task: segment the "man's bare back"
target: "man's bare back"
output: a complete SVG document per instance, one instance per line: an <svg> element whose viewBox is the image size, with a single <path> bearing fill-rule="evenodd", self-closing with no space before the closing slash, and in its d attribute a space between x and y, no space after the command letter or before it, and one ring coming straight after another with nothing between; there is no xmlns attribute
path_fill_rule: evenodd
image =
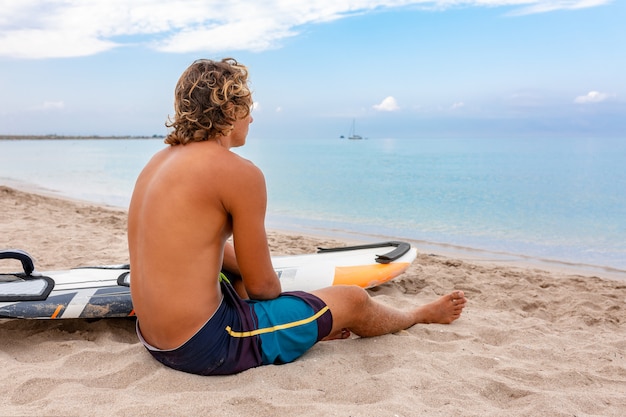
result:
<svg viewBox="0 0 626 417"><path fill-rule="evenodd" d="M138 178L129 211L128 230L131 264L142 266L133 269L131 290L136 314L141 317L141 329L146 341L162 349L169 349L180 345L198 330L218 307L222 296L218 281L218 277L223 261L224 245L233 232L231 216L224 205L231 204L230 209L253 210L255 206L265 206L265 190L253 189L245 195L232 190L254 188L254 183L263 183L263 177L254 165L216 143L207 141L166 148L153 157ZM253 233L243 233L242 239L251 239L250 246L258 246L259 256L265 251L270 258L264 229ZM265 273L276 279L270 263L261 256L255 260L253 276L265 267ZM255 204L253 198L262 200ZM255 216L264 216L264 211Z"/></svg>

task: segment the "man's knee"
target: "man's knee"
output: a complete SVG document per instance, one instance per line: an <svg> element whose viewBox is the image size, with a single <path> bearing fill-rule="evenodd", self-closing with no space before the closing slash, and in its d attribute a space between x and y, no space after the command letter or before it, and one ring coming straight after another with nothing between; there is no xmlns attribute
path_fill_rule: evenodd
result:
<svg viewBox="0 0 626 417"><path fill-rule="evenodd" d="M362 288L355 285L338 285L340 286L325 287L327 288L311 292L321 298L329 307L334 316L338 312L342 315L357 312L369 301L369 294Z"/></svg>
<svg viewBox="0 0 626 417"><path fill-rule="evenodd" d="M355 308L359 308L363 306L370 301L370 297L366 290L358 286L354 285L345 286L345 291L346 293L345 298L346 302Z"/></svg>

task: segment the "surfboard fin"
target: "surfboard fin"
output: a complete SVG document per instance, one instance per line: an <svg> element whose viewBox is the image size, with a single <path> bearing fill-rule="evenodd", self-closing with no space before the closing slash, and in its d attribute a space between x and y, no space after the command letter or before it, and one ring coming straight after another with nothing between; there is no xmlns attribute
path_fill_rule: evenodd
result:
<svg viewBox="0 0 626 417"><path fill-rule="evenodd" d="M390 247L395 247L395 249L385 254L380 255L376 255L375 261L382 264L386 264L398 259L408 252L412 247L409 243L398 241L389 241L387 242L382 242L378 243L361 245L332 248L322 248L318 247L318 253L329 252L349 251L351 250Z"/></svg>

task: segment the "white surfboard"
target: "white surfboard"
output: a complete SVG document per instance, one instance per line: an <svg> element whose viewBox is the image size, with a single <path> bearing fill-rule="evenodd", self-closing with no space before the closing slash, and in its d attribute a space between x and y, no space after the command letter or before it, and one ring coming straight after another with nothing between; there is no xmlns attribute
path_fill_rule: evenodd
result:
<svg viewBox="0 0 626 417"><path fill-rule="evenodd" d="M87 267L56 271L36 272L31 256L21 250L0 250L0 259L16 259L22 262L23 272L0 274L0 317L11 318L31 318L40 319L125 317L134 315L130 293L131 275L128 264ZM303 290L310 291L334 285L357 285L364 288L374 287L395 278L406 270L416 257L417 251L407 243L393 241L357 246L324 249L320 248L317 253L310 254L272 257L272 263L279 277L283 291Z"/></svg>

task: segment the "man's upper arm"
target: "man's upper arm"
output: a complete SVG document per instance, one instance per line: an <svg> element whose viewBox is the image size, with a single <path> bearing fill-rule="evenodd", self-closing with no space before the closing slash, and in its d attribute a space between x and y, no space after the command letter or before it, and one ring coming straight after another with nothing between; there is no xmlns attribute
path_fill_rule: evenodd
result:
<svg viewBox="0 0 626 417"><path fill-rule="evenodd" d="M280 283L272 266L265 228L265 218L267 199L265 180L261 171L251 163L245 163L238 171L231 184L232 188L227 190L228 200L226 209L231 214L233 229L233 239L237 261L246 290L251 298L262 299L269 299L277 297L281 293Z"/></svg>

